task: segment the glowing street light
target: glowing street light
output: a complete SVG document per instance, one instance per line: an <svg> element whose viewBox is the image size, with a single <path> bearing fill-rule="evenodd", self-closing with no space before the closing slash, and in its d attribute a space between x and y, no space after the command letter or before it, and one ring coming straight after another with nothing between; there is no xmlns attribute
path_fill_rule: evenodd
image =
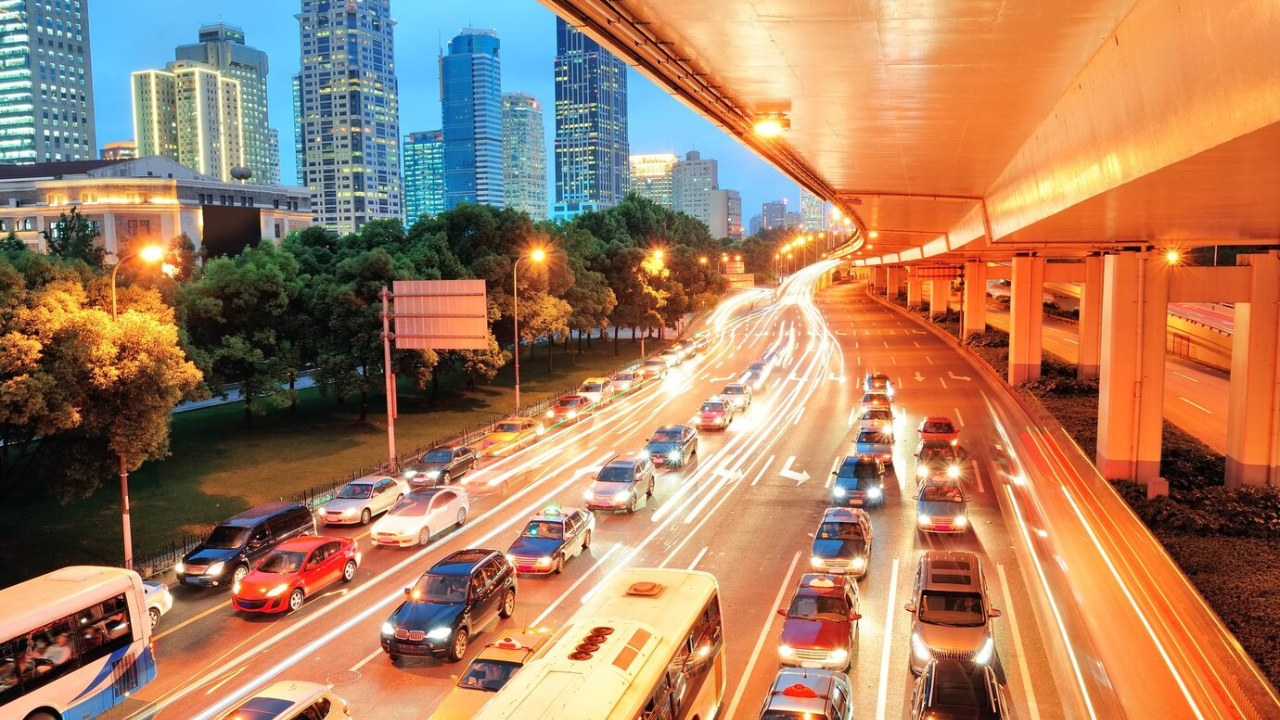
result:
<svg viewBox="0 0 1280 720"><path fill-rule="evenodd" d="M873 230L868 232L868 236L873 239L878 237L878 232Z"/></svg>
<svg viewBox="0 0 1280 720"><path fill-rule="evenodd" d="M112 272L111 281L112 321L117 318L117 289L116 285L118 270L125 262L136 257L148 263L154 263L163 259L165 251L163 247L156 245L148 245L137 252L123 257L116 263Z"/></svg>
<svg viewBox="0 0 1280 720"><path fill-rule="evenodd" d="M1176 249L1170 248L1165 254L1166 261L1171 265L1179 265L1181 257L1180 252Z"/></svg>

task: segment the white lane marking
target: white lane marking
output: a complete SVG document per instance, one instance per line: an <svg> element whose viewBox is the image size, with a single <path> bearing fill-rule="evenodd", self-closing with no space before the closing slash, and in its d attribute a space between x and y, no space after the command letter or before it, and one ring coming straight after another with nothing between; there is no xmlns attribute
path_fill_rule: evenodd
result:
<svg viewBox="0 0 1280 720"><path fill-rule="evenodd" d="M546 607L542 613L529 625L538 626L549 616L552 611L562 603L589 577L598 569L618 550L622 547L622 543L618 542L611 546L589 569L552 603Z"/></svg>
<svg viewBox="0 0 1280 720"><path fill-rule="evenodd" d="M888 349L889 345L887 342L888 341L883 341L884 347Z"/></svg>
<svg viewBox="0 0 1280 720"><path fill-rule="evenodd" d="M768 614L748 663L742 675L734 695L724 718L732 719L744 693L747 685L747 680L752 677L752 673L764 644L773 626L776 615L776 609L780 607L784 595L790 586L793 573L800 558L800 552L796 551L786 575L772 604L768 609Z"/></svg>
<svg viewBox="0 0 1280 720"><path fill-rule="evenodd" d="M695 557L686 569L690 571L694 570L697 565L707 552L710 546L704 546L701 550Z"/></svg>
<svg viewBox="0 0 1280 720"><path fill-rule="evenodd" d="M375 650L350 668L351 673L357 671L375 658L385 653L383 651L380 647Z"/></svg>
<svg viewBox="0 0 1280 720"><path fill-rule="evenodd" d="M894 356L890 356L891 362L895 365L897 365L896 357Z"/></svg>
<svg viewBox="0 0 1280 720"><path fill-rule="evenodd" d="M933 365L934 363L929 356L925 356L925 359L930 363L928 364Z"/></svg>
<svg viewBox="0 0 1280 720"><path fill-rule="evenodd" d="M965 423L964 422L961 414L957 407L953 409L957 422L960 427L964 427Z"/></svg>
<svg viewBox="0 0 1280 720"><path fill-rule="evenodd" d="M888 683L890 672L889 666L893 642L892 626L896 613L896 596L900 563L899 558L895 557L892 565L887 606L881 662L881 672L877 695L876 714L876 720L885 720L887 699Z"/></svg>
<svg viewBox="0 0 1280 720"><path fill-rule="evenodd" d="M1179 399L1188 404L1208 414L1213 414L1212 411L1191 401L1184 397L1179 396Z"/></svg>
<svg viewBox="0 0 1280 720"><path fill-rule="evenodd" d="M1019 627L1013 607L1013 599L1010 591L1004 564L997 562L997 567L1005 602L1004 613L1007 617L1014 640L1014 649L1018 656L1018 663L1031 720L1039 720L1040 716Z"/></svg>
<svg viewBox="0 0 1280 720"><path fill-rule="evenodd" d="M776 458L776 455L771 455L761 468L751 483L751 486L756 486L759 481Z"/></svg>
<svg viewBox="0 0 1280 720"><path fill-rule="evenodd" d="M801 406L800 410L796 412L796 416L793 425L798 425L804 414L804 406Z"/></svg>
<svg viewBox="0 0 1280 720"><path fill-rule="evenodd" d="M1068 343L1078 345L1078 341L1072 338L1063 338L1064 341Z"/></svg>
<svg viewBox="0 0 1280 720"><path fill-rule="evenodd" d="M947 385L945 381L945 379L939 378L940 381L945 389L947 389Z"/></svg>
<svg viewBox="0 0 1280 720"><path fill-rule="evenodd" d="M920 346L919 342L914 340L912 341L915 346L915 347L919 348Z"/></svg>
<svg viewBox="0 0 1280 720"><path fill-rule="evenodd" d="M1200 383L1201 381L1195 378L1176 371L1171 371L1173 375L1176 375L1185 379L1193 382Z"/></svg>
<svg viewBox="0 0 1280 720"><path fill-rule="evenodd" d="M841 460L841 459L838 455L834 460L830 471L825 482L824 487L830 488L833 483L836 474L837 468Z"/></svg>
<svg viewBox="0 0 1280 720"><path fill-rule="evenodd" d="M973 466L974 475L978 485L978 489L980 493L985 493L985 487L983 482L981 470L976 463Z"/></svg>
<svg viewBox="0 0 1280 720"><path fill-rule="evenodd" d="M858 408L853 408L850 412L848 421L847 426L851 427L853 425L857 409Z"/></svg>

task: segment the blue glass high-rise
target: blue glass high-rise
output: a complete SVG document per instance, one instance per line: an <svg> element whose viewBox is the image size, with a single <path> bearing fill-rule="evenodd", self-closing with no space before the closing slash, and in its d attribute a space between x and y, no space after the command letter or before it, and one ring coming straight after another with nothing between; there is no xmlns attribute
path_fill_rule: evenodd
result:
<svg viewBox="0 0 1280 720"><path fill-rule="evenodd" d="M404 137L404 168L403 173L406 216L405 221L406 226L412 226L419 218L436 216L442 212L445 204L443 134L439 129L430 131L410 133Z"/></svg>
<svg viewBox="0 0 1280 720"><path fill-rule="evenodd" d="M499 43L495 31L467 28L449 42L447 54L440 57L446 210L463 203L477 203L504 207L503 138Z"/></svg>

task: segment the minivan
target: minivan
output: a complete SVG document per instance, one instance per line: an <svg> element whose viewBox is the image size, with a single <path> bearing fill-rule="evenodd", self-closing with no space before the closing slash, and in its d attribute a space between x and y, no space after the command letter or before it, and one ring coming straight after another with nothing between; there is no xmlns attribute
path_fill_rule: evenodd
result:
<svg viewBox="0 0 1280 720"><path fill-rule="evenodd" d="M278 544L293 537L316 534L315 517L305 505L292 502L275 502L262 505L233 516L217 526L203 542L184 556L174 569L180 584L207 587L224 585L229 586L245 577L253 566Z"/></svg>
<svg viewBox="0 0 1280 720"><path fill-rule="evenodd" d="M979 559L974 553L962 551L926 551L920 560L910 600L904 608L912 614L910 668L913 675L920 675L930 660L953 660L987 665L997 660L990 621L1002 615L999 610L991 606L987 584Z"/></svg>

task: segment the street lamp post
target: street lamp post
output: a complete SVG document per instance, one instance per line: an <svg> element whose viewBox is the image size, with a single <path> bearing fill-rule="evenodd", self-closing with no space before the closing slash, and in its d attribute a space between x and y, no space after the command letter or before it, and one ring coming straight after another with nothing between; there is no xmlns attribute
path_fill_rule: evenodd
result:
<svg viewBox="0 0 1280 720"><path fill-rule="evenodd" d="M126 454L117 451L121 489L122 526L124 551L124 568L132 569L132 549L127 462ZM121 257L114 266L111 277L111 317L114 324L117 319L117 291L116 284L119 267L126 261L138 257L147 262L157 262L163 258L164 250L160 246L150 245L135 253Z"/></svg>
<svg viewBox="0 0 1280 720"><path fill-rule="evenodd" d="M513 265L513 314L514 336L513 348L514 364L514 384L516 413L520 413L520 385L519 362L519 343L518 306L518 269L520 262L527 259L536 262L542 262L547 255L543 249L535 249L527 256L519 256Z"/></svg>

